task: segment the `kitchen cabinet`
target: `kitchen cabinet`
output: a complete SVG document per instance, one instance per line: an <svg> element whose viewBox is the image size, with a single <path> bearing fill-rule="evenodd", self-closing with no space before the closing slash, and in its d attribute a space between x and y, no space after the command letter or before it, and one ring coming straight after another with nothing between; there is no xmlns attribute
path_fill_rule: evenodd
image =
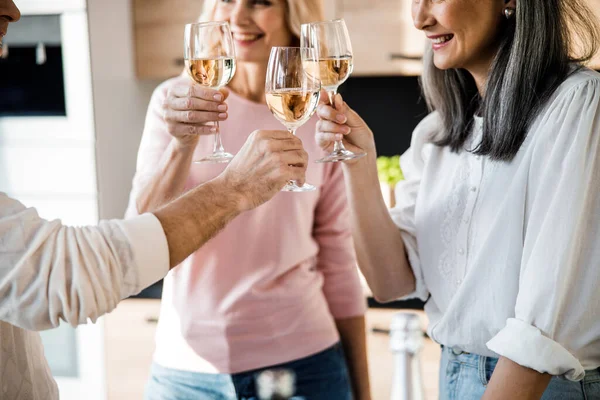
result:
<svg viewBox="0 0 600 400"><path fill-rule="evenodd" d="M420 75L422 68L421 58L426 44L426 36L414 27L411 14L411 0L336 0L335 16L339 18L344 18L348 27L352 43L354 56L354 76L403 75Z"/></svg>
<svg viewBox="0 0 600 400"><path fill-rule="evenodd" d="M105 344L107 395L107 400L120 400L143 399L144 387L149 377L155 345L154 341L157 321L160 309L160 300L140 299L128 299L121 302L116 309L104 317L105 331Z"/></svg>
<svg viewBox="0 0 600 400"><path fill-rule="evenodd" d="M145 385L149 376L155 344L154 339L160 307L160 300L146 299L127 299L119 304L116 309L104 317L105 335L106 375L108 400L142 399ZM389 336L387 332L396 309L372 309L368 310L366 317L369 370L373 399L389 399L393 372L393 356L389 348ZM438 371L441 353L439 346L429 339L425 339L425 345L422 351L422 370L426 396L425 400L437 400L438 384ZM424 328L428 322L423 311L414 311L421 315Z"/></svg>
<svg viewBox="0 0 600 400"><path fill-rule="evenodd" d="M132 6L135 50L136 54L136 74L138 78L147 79L166 79L180 74L183 68L183 41L185 24L196 21L201 13L203 0L132 0Z"/></svg>
<svg viewBox="0 0 600 400"><path fill-rule="evenodd" d="M136 58L136 77L143 79L165 79L181 74L183 67L183 37L185 24L195 22L198 18L202 10L203 0L132 0L133 27ZM325 17L329 19L333 18L335 10L335 2L328 0L324 2Z"/></svg>
<svg viewBox="0 0 600 400"><path fill-rule="evenodd" d="M426 36L414 27L411 14L411 0L374 0L367 2L363 0L326 0L324 6L326 19L344 18L349 30L354 52L354 69L353 76L380 76L401 75L416 76L422 73L422 57L426 44ZM180 74L183 67L183 32L185 24L196 21L202 9L203 0L132 0L134 35L136 58L136 73L138 78L147 79L165 79ZM586 0L594 12L600 24L600 0ZM589 65L593 68L600 69L600 51Z"/></svg>
<svg viewBox="0 0 600 400"><path fill-rule="evenodd" d="M422 63L421 58L427 42L425 35L414 27L411 14L411 0L373 0L369 1L359 0L336 0L334 13L337 18L344 18L348 27L353 46L354 58L354 69L353 76L402 75L420 75L422 71ZM600 0L586 0L589 7L595 14L598 26L600 26ZM588 64L592 69L600 70L600 50Z"/></svg>

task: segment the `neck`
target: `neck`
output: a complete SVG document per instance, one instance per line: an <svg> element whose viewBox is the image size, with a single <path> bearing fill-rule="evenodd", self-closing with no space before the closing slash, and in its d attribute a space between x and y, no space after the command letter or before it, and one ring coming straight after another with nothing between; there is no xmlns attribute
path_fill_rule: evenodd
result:
<svg viewBox="0 0 600 400"><path fill-rule="evenodd" d="M484 65L468 69L469 73L473 76L479 93L482 98L484 96L490 70L490 66L482 66Z"/></svg>
<svg viewBox="0 0 600 400"><path fill-rule="evenodd" d="M496 51L492 52L490 51L485 58L483 56L479 62L466 68L468 72L472 75L475 81L479 94L483 98L494 61L496 57Z"/></svg>
<svg viewBox="0 0 600 400"><path fill-rule="evenodd" d="M265 103L265 88L267 65L263 63L238 62L235 76L230 83L229 88L239 95L249 100L260 103Z"/></svg>

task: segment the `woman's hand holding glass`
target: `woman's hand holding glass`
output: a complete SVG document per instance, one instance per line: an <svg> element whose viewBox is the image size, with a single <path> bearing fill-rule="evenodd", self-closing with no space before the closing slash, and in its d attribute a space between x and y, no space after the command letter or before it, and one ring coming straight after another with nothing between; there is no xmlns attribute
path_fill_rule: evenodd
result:
<svg viewBox="0 0 600 400"><path fill-rule="evenodd" d="M170 88L163 103L163 118L167 125L167 130L180 145L195 147L200 135L214 135L216 131L215 122L226 120L228 116L226 100L229 94L227 89L216 90L208 88L190 82L176 85Z"/></svg>
<svg viewBox="0 0 600 400"><path fill-rule="evenodd" d="M185 25L184 44L184 50L185 68L191 80L206 88L221 89L229 83L235 74L236 64L232 34L228 23L221 21L215 22L204 22ZM234 157L224 149L219 129L219 120L215 121L213 153L194 162L227 163Z"/></svg>
<svg viewBox="0 0 600 400"><path fill-rule="evenodd" d="M335 108L328 104L320 104L317 109L317 113L320 118L317 124L316 135L316 139L319 146L324 150L329 151L333 149L336 141L342 140L346 148L354 153L358 153L375 154L375 146L374 137L372 131L361 117L344 102L340 94L336 94L334 98ZM350 164L360 161L360 159L350 159L343 162Z"/></svg>
<svg viewBox="0 0 600 400"><path fill-rule="evenodd" d="M353 53L349 34L344 19L338 19L305 24L301 25L301 47L312 49L311 53L305 51L303 61L308 73L321 81L321 85L327 94L330 104L334 104L334 98L337 93L338 87L345 82L353 71ZM345 148L341 140L336 140L329 154L316 162L338 162L363 157L366 153L356 153Z"/></svg>

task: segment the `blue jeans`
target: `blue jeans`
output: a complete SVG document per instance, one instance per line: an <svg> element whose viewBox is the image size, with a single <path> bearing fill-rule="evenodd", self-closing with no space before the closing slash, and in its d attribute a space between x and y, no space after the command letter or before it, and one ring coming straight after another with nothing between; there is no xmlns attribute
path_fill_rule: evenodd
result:
<svg viewBox="0 0 600 400"><path fill-rule="evenodd" d="M312 356L286 363L265 368L234 374L206 374L169 369L153 364L150 378L146 386L145 400L256 400L255 378L257 374L266 369L286 368L294 371L296 379L296 388L294 400L352 400L352 390L342 346L338 343L330 348Z"/></svg>
<svg viewBox="0 0 600 400"><path fill-rule="evenodd" d="M442 347L442 356L440 368L440 400L479 400L483 395L497 363L498 359L453 350L447 347ZM556 377L552 378L549 385L543 395L541 400L600 400L600 371L596 370L587 371L583 380L579 382L574 382Z"/></svg>

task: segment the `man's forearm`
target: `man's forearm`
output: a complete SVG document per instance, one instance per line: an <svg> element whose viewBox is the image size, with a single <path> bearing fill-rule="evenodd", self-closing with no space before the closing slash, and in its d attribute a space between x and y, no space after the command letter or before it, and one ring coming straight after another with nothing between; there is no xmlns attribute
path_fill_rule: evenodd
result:
<svg viewBox="0 0 600 400"><path fill-rule="evenodd" d="M366 331L365 318L362 316L335 320L345 354L352 384L354 396L355 400L370 400L370 387L368 366L366 340Z"/></svg>
<svg viewBox="0 0 600 400"><path fill-rule="evenodd" d="M154 213L161 223L168 243L171 269L176 266L215 235L229 222L243 211L241 196L235 189L222 182L223 178L219 177L190 191L179 198L163 207Z"/></svg>
<svg viewBox="0 0 600 400"><path fill-rule="evenodd" d="M531 400L540 400L548 385L552 376L548 374L543 374L531 369L522 366L506 358L502 357L499 361L493 373L492 378L481 400L501 400L508 399Z"/></svg>

